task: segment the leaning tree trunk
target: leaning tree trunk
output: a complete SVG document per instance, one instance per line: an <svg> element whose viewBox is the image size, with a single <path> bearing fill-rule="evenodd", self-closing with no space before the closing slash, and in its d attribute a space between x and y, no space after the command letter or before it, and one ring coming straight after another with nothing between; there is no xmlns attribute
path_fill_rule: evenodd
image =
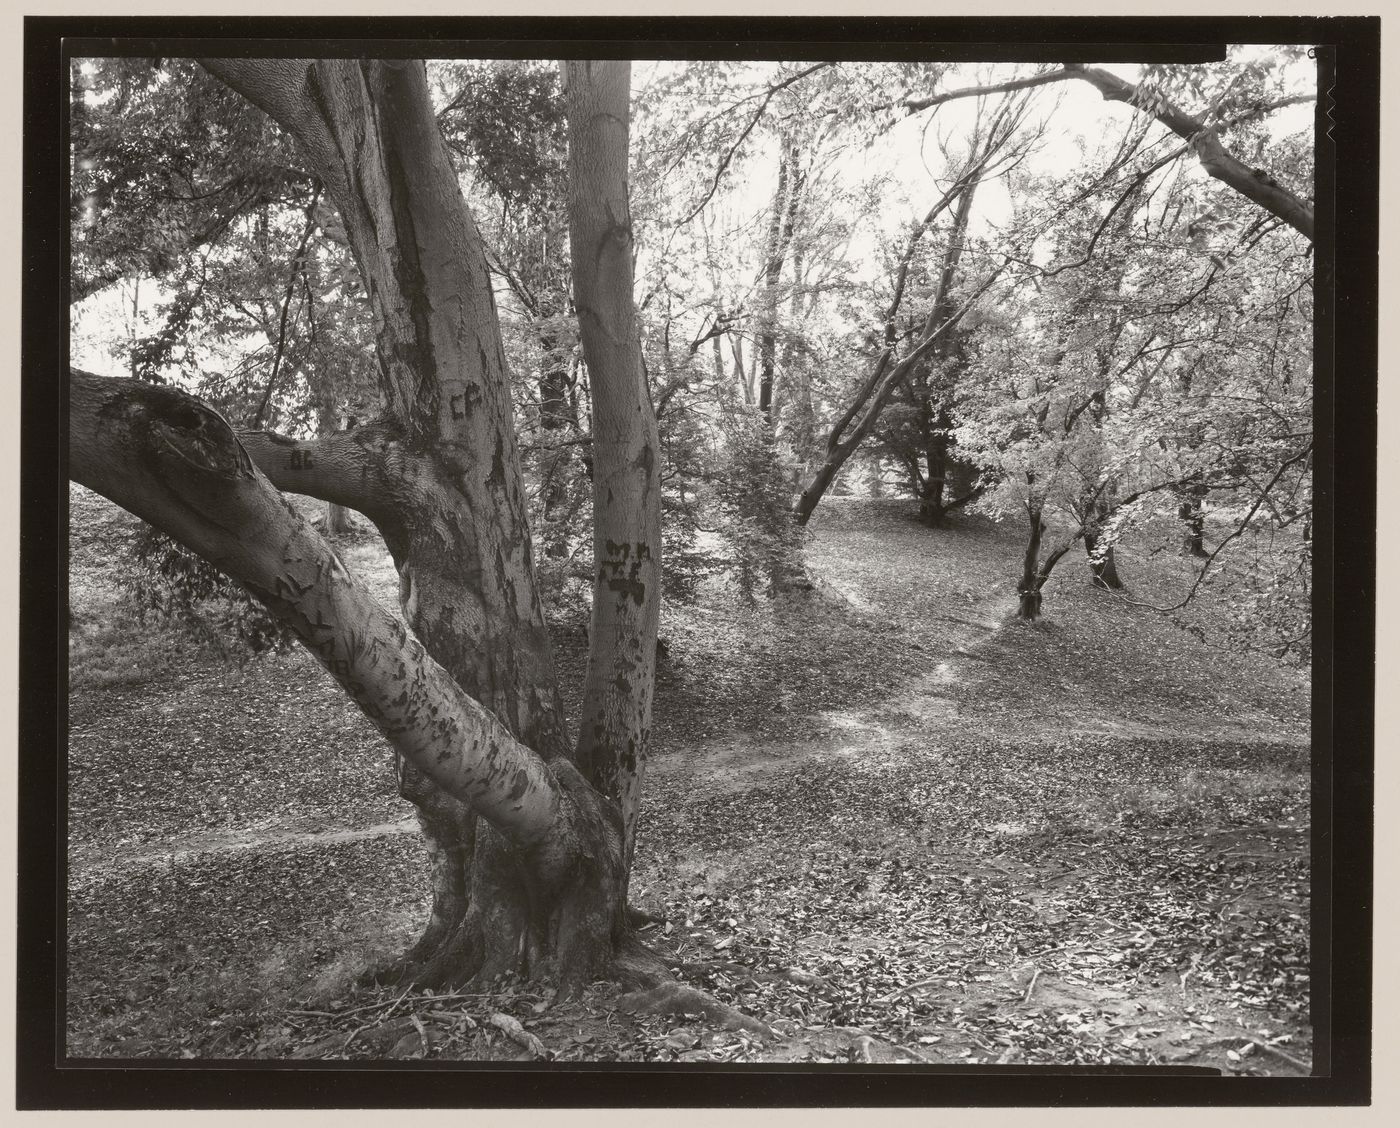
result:
<svg viewBox="0 0 1400 1128"><path fill-rule="evenodd" d="M886 349L846 411L834 423L828 435L824 461L801 494L795 507L795 521L804 527L844 463L855 452L874 427L896 387L918 369L925 360L934 365L946 355L952 331L970 307L1001 273L994 270L972 297L956 310L953 305L953 287L961 257L972 203L978 181L975 174L954 186L959 195L931 310L916 348L891 369L890 364L894 345L893 322L899 308L910 260L922 231L955 196L952 189L929 214L911 239L896 280L896 294L885 314Z"/></svg>
<svg viewBox="0 0 1400 1128"><path fill-rule="evenodd" d="M467 695L483 704L523 743L551 761L570 755L550 643L535 579L507 372L482 242L461 193L434 116L421 61L209 59L204 66L267 112L294 136L340 212L375 318L385 420L314 445L248 438L248 449L277 487L327 498L326 488L359 496L341 499L376 523L400 573L400 606L415 634ZM433 911L421 940L394 971L427 982L458 980L469 974L483 925L496 952L505 954L521 935L518 905L528 886L508 844L489 826L474 835L472 807L444 790L409 759L401 759L400 789L417 807L433 865ZM352 475L324 473L334 456L355 461ZM502 954L496 971L512 963Z"/></svg>
<svg viewBox="0 0 1400 1128"><path fill-rule="evenodd" d="M260 472L226 421L203 403L176 389L74 372L70 376L70 468L74 478L161 529L232 576L300 639L380 730L406 766L463 809L481 816L492 829L479 840L497 852L475 866L472 903L456 931L459 974L466 976L521 972L550 977L566 991L577 991L610 966L622 891L621 821L614 806L590 787L567 759L540 757L476 699L347 571L338 557Z"/></svg>

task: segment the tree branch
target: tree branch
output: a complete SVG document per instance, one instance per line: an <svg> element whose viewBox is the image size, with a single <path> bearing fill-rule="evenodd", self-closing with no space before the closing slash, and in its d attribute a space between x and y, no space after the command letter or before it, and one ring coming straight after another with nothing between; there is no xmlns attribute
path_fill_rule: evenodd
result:
<svg viewBox="0 0 1400 1128"><path fill-rule="evenodd" d="M450 794L478 811L518 847L540 846L567 816L559 782L541 758L516 740L492 714L466 694L397 618L381 607L302 517L292 510L254 465L226 420L200 401L176 389L70 372L70 471L73 478L156 526L233 577L299 637L403 757Z"/></svg>
<svg viewBox="0 0 1400 1128"><path fill-rule="evenodd" d="M278 335L273 365L262 399L249 422L249 428L257 428L261 425L279 376L284 356L289 309L298 274L302 267L309 240L317 225L315 209L322 190L318 183L305 210L306 221L300 240L291 260L291 267L280 311Z"/></svg>
<svg viewBox="0 0 1400 1128"><path fill-rule="evenodd" d="M688 223L700 213L713 197L722 177L745 140L761 120L770 102L781 91L813 73L835 65L831 61L817 64L787 78L769 88L757 109L734 143L723 154L707 190L701 200L687 216L680 221L680 226Z"/></svg>
<svg viewBox="0 0 1400 1128"><path fill-rule="evenodd" d="M355 509L378 524L396 517L402 506L403 483L413 478L396 472L416 457L401 446L401 437L391 422L377 421L351 430L304 441L261 430L239 430L238 439L253 462L276 488Z"/></svg>
<svg viewBox="0 0 1400 1128"><path fill-rule="evenodd" d="M1070 77L1080 78L1097 88L1105 100L1123 102L1153 117L1194 148L1203 167L1209 175L1233 188L1297 230L1310 240L1314 237L1314 209L1261 169L1250 169L1228 152L1218 138L1218 126L1207 126L1204 122L1156 95L1144 99L1139 87L1099 68L1070 64L1065 68Z"/></svg>

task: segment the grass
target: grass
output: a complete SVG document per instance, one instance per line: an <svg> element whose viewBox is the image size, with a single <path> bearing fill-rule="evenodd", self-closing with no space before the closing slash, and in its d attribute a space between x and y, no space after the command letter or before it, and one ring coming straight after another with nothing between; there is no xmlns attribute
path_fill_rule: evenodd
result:
<svg viewBox="0 0 1400 1128"><path fill-rule="evenodd" d="M1307 706L1304 673L1252 655L1222 652L1165 619L1089 587L1083 562L1066 558L1047 589L1045 622L1012 623L1018 534L975 518L936 532L912 522L907 504L833 501L819 509L807 557L820 586L814 602L742 607L723 589L662 613L668 652L656 686L655 741L633 884L634 898L668 918L648 939L712 992L773 1024L782 1040L769 1048L668 1019L618 1013L604 991L579 1007L536 1012L526 992L452 1006L454 1025L434 1026L446 1004L418 1000L434 1056L496 1057L520 1052L485 1024L486 1007L516 1015L564 1060L823 1060L853 1052L850 1029L939 1060L1114 1061L1192 1060L1239 1072L1276 1070L1263 1053L1231 1063L1224 1051L1270 1032L1306 1054ZM380 737L305 654L273 655L236 668L199 643L126 619L106 551L121 516L90 495L75 503L73 664L70 751L69 1051L90 1056L282 1056L362 1025L351 1012L376 998L348 992L358 970L409 942L424 915L425 859L415 834L384 831L338 841L327 832L389 826L404 817ZM1184 561L1127 546L1119 563L1135 597L1160 599L1180 582ZM341 555L392 601L396 577L375 537L362 534L340 542ZM575 622L560 622L557 653L567 698L580 686L587 645ZM1140 1003L1162 1033L1124 1047L1114 1024ZM794 966L830 985L819 989L771 977ZM1219 1018L1208 1040L1187 1005ZM345 1053L383 1055L360 1034Z"/></svg>

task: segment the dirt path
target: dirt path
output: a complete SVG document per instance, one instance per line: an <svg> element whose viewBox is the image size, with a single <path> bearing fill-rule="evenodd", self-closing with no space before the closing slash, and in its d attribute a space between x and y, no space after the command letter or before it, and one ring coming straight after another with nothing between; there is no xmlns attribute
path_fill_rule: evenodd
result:
<svg viewBox="0 0 1400 1128"><path fill-rule="evenodd" d="M367 826L343 827L319 830L296 830L274 822L262 828L249 826L232 831L173 840L163 850L138 852L102 859L94 851L70 854L70 891L80 890L86 885L104 880L112 875L146 867L176 867L203 859L244 852L273 851L295 851L308 847L331 846L390 836L419 833L416 817Z"/></svg>

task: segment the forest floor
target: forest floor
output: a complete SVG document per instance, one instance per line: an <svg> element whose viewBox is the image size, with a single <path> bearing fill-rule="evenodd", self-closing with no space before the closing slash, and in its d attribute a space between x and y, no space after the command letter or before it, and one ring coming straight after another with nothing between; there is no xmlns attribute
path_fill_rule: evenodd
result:
<svg viewBox="0 0 1400 1128"><path fill-rule="evenodd" d="M605 984L576 1002L556 1003L523 986L475 996L355 989L361 971L411 942L426 916L424 855L380 737L303 652L231 664L197 637L141 623L112 585L110 556L125 516L75 489L71 584L68 816L67 1055L76 1058L399 1057L704 1062L1183 1063L1256 1076L1309 1072L1309 708L1307 671L1209 646L1190 630L1090 586L1082 555L1066 557L1045 591L1045 620L1027 625L1010 618L1021 545L1015 532L972 518L940 531L918 526L906 502L829 499L818 511L806 558L818 588L813 598L743 607L730 590L706 590L695 605L668 607L632 900L665 920L642 934L685 980L768 1025L772 1038L692 1019L629 1013ZM1189 583L1189 562L1124 546L1118 562L1134 598L1164 601ZM341 554L393 600L395 576L376 537L342 539ZM566 694L580 685L587 644L578 622L563 621L556 632ZM1203 627L1224 610L1206 600L1191 612Z"/></svg>

